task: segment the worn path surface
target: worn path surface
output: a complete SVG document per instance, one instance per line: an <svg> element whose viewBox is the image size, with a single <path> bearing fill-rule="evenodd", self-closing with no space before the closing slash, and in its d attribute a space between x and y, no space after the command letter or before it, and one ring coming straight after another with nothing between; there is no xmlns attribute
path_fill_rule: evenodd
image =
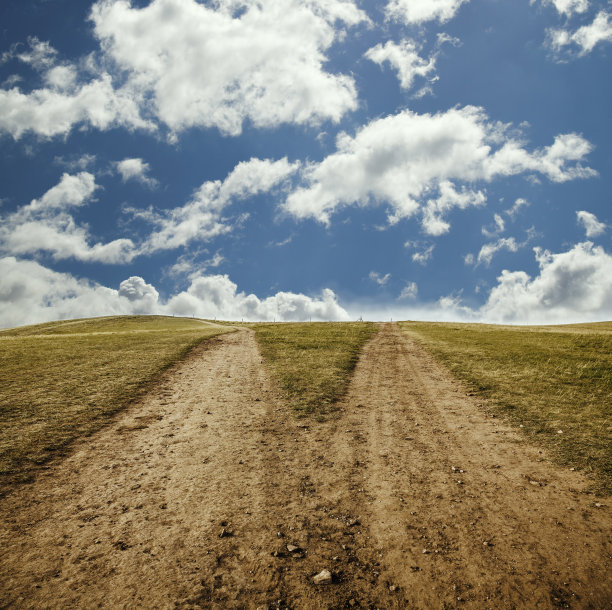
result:
<svg viewBox="0 0 612 610"><path fill-rule="evenodd" d="M0 502L0 607L287 608L546 608L550 607L605 608L612 603L610 576L610 515L608 502L584 493L585 483L579 474L553 468L538 451L518 441L513 432L488 415L424 351L392 325L386 325L364 350L345 402L334 419L323 424L294 418L266 375L251 330L214 338L166 375L157 388L105 430L82 442L70 457ZM311 578L325 568L333 574L332 584L315 585Z"/></svg>

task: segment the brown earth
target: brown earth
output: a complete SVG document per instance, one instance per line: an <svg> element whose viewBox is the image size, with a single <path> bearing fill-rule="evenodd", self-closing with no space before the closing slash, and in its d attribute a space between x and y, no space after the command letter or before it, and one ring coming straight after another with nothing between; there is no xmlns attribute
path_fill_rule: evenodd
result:
<svg viewBox="0 0 612 610"><path fill-rule="evenodd" d="M586 493L582 475L553 467L542 453L492 417L418 346L389 323L364 349L347 396L335 418L324 423L296 419L267 376L251 330L212 339L164 377L157 388L102 431L78 444L72 455L0 501L0 607L47 608L361 608L606 608L612 603L610 576L610 516L608 501ZM326 568L334 577L331 584L314 584L313 576Z"/></svg>

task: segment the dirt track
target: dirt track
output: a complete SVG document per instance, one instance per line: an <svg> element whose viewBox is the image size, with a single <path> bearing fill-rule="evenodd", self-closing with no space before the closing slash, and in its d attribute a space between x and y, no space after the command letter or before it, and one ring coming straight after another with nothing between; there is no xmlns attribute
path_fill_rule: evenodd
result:
<svg viewBox="0 0 612 610"><path fill-rule="evenodd" d="M610 575L610 515L608 502L582 492L586 484L579 474L552 467L538 451L518 441L513 432L488 415L427 354L392 325L386 325L364 350L346 399L336 418L323 424L295 418L267 378L251 330L213 339L167 375L158 388L101 432L77 446L73 455L0 502L0 607L291 608L484 608L609 607L612 602ZM316 586L311 578L325 568L333 573L334 583Z"/></svg>

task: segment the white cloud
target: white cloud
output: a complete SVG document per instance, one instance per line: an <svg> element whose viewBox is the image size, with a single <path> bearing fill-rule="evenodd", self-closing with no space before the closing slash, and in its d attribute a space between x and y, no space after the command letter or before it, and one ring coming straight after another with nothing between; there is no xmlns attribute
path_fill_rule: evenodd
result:
<svg viewBox="0 0 612 610"><path fill-rule="evenodd" d="M421 23L428 21L436 20L443 22L450 20L455 14L461 5L470 0L390 0L386 7L386 12L388 17L406 24Z"/></svg>
<svg viewBox="0 0 612 610"><path fill-rule="evenodd" d="M385 274L384 276L377 272L371 271L368 276L370 280L376 283L380 286L385 286L388 282L391 277L390 273Z"/></svg>
<svg viewBox="0 0 612 610"><path fill-rule="evenodd" d="M31 66L35 69L41 71L49 68L54 65L57 55L57 51L46 41L40 41L37 37L33 36L28 38L27 43L28 47L24 49L22 44L14 44L9 51L2 54L0 60L0 64L5 63L13 59L16 59Z"/></svg>
<svg viewBox="0 0 612 610"><path fill-rule="evenodd" d="M523 198L517 198L514 203L512 207L504 212L513 220L517 214L522 207L526 207L530 205L529 201Z"/></svg>
<svg viewBox="0 0 612 610"><path fill-rule="evenodd" d="M31 203L4 217L0 229L0 249L3 253L15 255L33 254L42 251L50 253L55 259L75 258L79 260L112 263L122 263L133 258L133 242L128 239L118 239L108 243L90 244L90 238L87 228L78 225L68 210L80 207L90 202L97 187L94 176L86 171L76 175L64 174L58 184L50 189L39 199L33 199Z"/></svg>
<svg viewBox="0 0 612 610"><path fill-rule="evenodd" d="M596 16L591 24L583 26L572 32L570 30L561 28L557 29L550 29L548 32L550 45L554 51L559 52L565 48L573 44L580 47L579 55L583 56L591 52L599 43L608 42L612 42L612 22L610 14L602 9Z"/></svg>
<svg viewBox="0 0 612 610"><path fill-rule="evenodd" d="M586 234L586 237L595 237L604 233L607 227L605 223L599 221L595 215L586 211L576 211L578 222L584 226Z"/></svg>
<svg viewBox="0 0 612 610"><path fill-rule="evenodd" d="M66 82L60 87L56 85L52 87L38 89L26 94L15 87L8 90L0 88L0 131L8 132L16 141L25 133L30 131L42 137L50 137L60 135L68 135L75 125L84 124L103 130L118 126L150 129L151 125L140 118L137 104L127 91L116 91L113 87L112 80L109 74L102 74L100 78L78 85Z"/></svg>
<svg viewBox="0 0 612 610"><path fill-rule="evenodd" d="M13 257L0 258L0 327L8 327L52 320L107 315L116 315L132 313L129 300L118 297L118 292L84 280L78 280L69 274L55 272L33 261L19 260Z"/></svg>
<svg viewBox="0 0 612 610"><path fill-rule="evenodd" d="M159 292L151 285L146 283L143 278L137 276L133 276L121 282L117 296L126 298L132 305L132 312L139 314L143 313L145 314L155 310L159 299Z"/></svg>
<svg viewBox="0 0 612 610"><path fill-rule="evenodd" d="M399 295L398 300L416 299L418 292L418 285L414 282L408 282L404 287Z"/></svg>
<svg viewBox="0 0 612 610"><path fill-rule="evenodd" d="M18 141L24 133L32 132L39 136L48 138L59 135L67 136L76 125L87 125L103 130L118 126L133 128L153 129L153 125L141 118L137 97L134 91L125 87L115 88L111 75L92 60L84 62L80 69L76 65L65 63L59 64L57 51L47 42L42 42L35 38L30 38L28 51L19 52L14 48L2 57L3 62L14 59L27 63L40 72L45 86L27 93L23 92L10 81L4 82L10 89L0 88L0 132L6 132Z"/></svg>
<svg viewBox="0 0 612 610"><path fill-rule="evenodd" d="M330 289L324 289L319 297L314 298L301 294L281 292L262 300L255 295L238 292L237 285L226 275L212 275L193 278L192 282L187 290L171 298L164 307L164 311L180 315L210 318L214 317L232 320L244 320L281 321L303 321L311 319L315 321L334 320L349 320L348 313L338 304L336 296Z"/></svg>
<svg viewBox="0 0 612 610"><path fill-rule="evenodd" d="M612 257L600 247L596 247L589 241L577 245L567 252L553 254L546 250L534 249L540 269L538 276L532 279L523 271L503 271L498 278L498 285L492 289L487 302L480 311L481 316L493 322L549 323L612 319Z"/></svg>
<svg viewBox="0 0 612 610"><path fill-rule="evenodd" d="M77 279L66 273L58 273L35 262L6 257L0 259L0 328L53 320L108 315L139 314L155 314L178 315L237 320L297 321L302 320L348 320L348 314L338 303L335 294L326 288L317 298L295 293L280 292L265 299L238 291L237 286L226 275L201 276L195 277L186 291L176 294L166 302L160 301L157 289L136 275L121 282L119 290L108 288L92 282Z"/></svg>
<svg viewBox="0 0 612 610"><path fill-rule="evenodd" d="M500 233L504 232L505 228L505 222L503 218L498 214L494 214L494 225L490 228L484 225L481 229L482 234L490 238L494 237Z"/></svg>
<svg viewBox="0 0 612 610"><path fill-rule="evenodd" d="M435 57L431 57L427 60L419 56L417 46L413 41L407 40L402 40L398 45L392 41L387 41L384 46L380 43L370 49L365 53L365 57L380 65L387 61L397 71L401 87L407 90L411 88L416 77L427 78L435 69L436 60Z"/></svg>
<svg viewBox="0 0 612 610"><path fill-rule="evenodd" d="M174 133L192 127L215 127L225 134L237 135L241 133L243 122L249 120L257 127L269 127L284 123L315 124L325 120L338 121L348 111L357 108L357 96L353 79L345 75L325 72L326 52L341 34L333 27L336 21L351 26L368 19L350 0L242 0L222 0L208 5L192 0L154 0L147 6L138 9L125 0L101 0L93 5L91 13L95 33L107 58L113 61L127 77L129 86L150 102L149 110Z"/></svg>
<svg viewBox="0 0 612 610"><path fill-rule="evenodd" d="M413 247L417 250L412 254L412 260L422 265L426 265L427 263L432 257L435 246L433 245L423 245L417 242L406 242L405 247Z"/></svg>
<svg viewBox="0 0 612 610"><path fill-rule="evenodd" d="M543 0L545 4L553 4L559 13L568 17L575 13L581 13L587 11L589 4L589 0ZM532 4L535 0L531 0Z"/></svg>
<svg viewBox="0 0 612 610"><path fill-rule="evenodd" d="M447 180L444 180L439 183L438 188L439 196L435 199L431 199L427 201L423 210L422 226L425 233L430 235L437 236L444 234L450 230L450 223L444 219L445 215L449 213L453 208L464 209L470 206L483 206L486 202L486 195L481 191L476 191L463 187L459 192L455 187L453 183Z"/></svg>
<svg viewBox="0 0 612 610"><path fill-rule="evenodd" d="M449 229L440 216L454 206L461 208L484 203L483 193L464 186L458 191L457 183L489 182L500 176L537 172L556 182L596 175L592 169L583 167L580 162L592 149L592 145L578 134L557 135L552 145L529 152L524 148L524 144L509 134L509 126L490 122L483 109L469 106L435 114L419 114L406 110L398 114L375 120L363 127L352 137L344 132L337 137L337 151L319 162L308 165L301 171L304 185L291 192L282 207L285 211L299 219L312 218L329 225L331 215L343 207L357 204L363 206L385 203L390 207L389 218L391 222L412 216L425 206L424 229L437 235Z"/></svg>
<svg viewBox="0 0 612 610"><path fill-rule="evenodd" d="M483 263L488 266L495 254L502 250L506 250L512 252L516 252L519 247L514 237L508 238L501 238L495 242L484 244L481 248L477 257L476 265Z"/></svg>
<svg viewBox="0 0 612 610"><path fill-rule="evenodd" d="M140 251L144 253L181 247L196 239L205 240L231 231L232 226L223 216L224 211L234 201L268 191L286 179L298 169L299 163L290 164L286 158L276 161L264 160L253 158L248 161L239 163L223 182L218 180L204 182L186 205L165 212L143 211L132 210L132 213L154 224L156 228L147 238Z"/></svg>
<svg viewBox="0 0 612 610"><path fill-rule="evenodd" d="M150 176L149 177L150 168L149 164L145 162L140 158L127 158L123 160L115 163L116 170L121 176L123 182L133 179L150 188L154 188L158 185L158 181Z"/></svg>

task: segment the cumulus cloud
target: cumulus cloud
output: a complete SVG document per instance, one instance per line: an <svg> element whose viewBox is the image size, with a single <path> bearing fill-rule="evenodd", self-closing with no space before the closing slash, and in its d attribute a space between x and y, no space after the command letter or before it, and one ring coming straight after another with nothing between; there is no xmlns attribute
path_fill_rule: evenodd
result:
<svg viewBox="0 0 612 610"><path fill-rule="evenodd" d="M51 270L34 261L20 260L14 257L0 257L0 328L53 320L107 315L148 314L180 315L233 320L295 321L314 320L348 320L348 314L338 303L333 291L326 289L315 297L286 292L280 292L265 299L238 291L237 285L225 275L195 276L186 290L175 295L165 302L160 299L157 289L140 277L134 276L123 281L117 290Z"/></svg>
<svg viewBox="0 0 612 610"><path fill-rule="evenodd" d="M65 136L77 125L87 125L104 130L116 126L151 129L152 125L141 118L137 99L134 92L125 87L116 88L110 74L96 66L88 70L69 64L57 64L57 52L46 42L30 39L30 51L16 52L4 57L5 61L15 59L29 64L41 73L45 86L26 93L15 86L0 89L0 132L9 133L16 141L27 132L32 132L42 137Z"/></svg>
<svg viewBox="0 0 612 610"><path fill-rule="evenodd" d="M578 221L585 229L586 237L595 237L600 235L605 232L607 225L604 223L599 221L595 215L586 211L576 211Z"/></svg>
<svg viewBox="0 0 612 610"><path fill-rule="evenodd" d="M389 18L408 24L418 24L434 20L441 22L449 21L454 16L461 5L470 0L390 0L386 7L386 13Z"/></svg>
<svg viewBox="0 0 612 610"><path fill-rule="evenodd" d="M43 322L52 320L132 313L129 300L118 298L117 291L83 280L78 280L69 274L56 272L41 265L34 261L20 260L13 257L0 258L0 327L6 327Z"/></svg>
<svg viewBox="0 0 612 610"><path fill-rule="evenodd" d="M575 13L581 13L586 11L589 6L589 0L542 0L546 4L553 5L559 13L568 17ZM535 0L531 0L532 4Z"/></svg>
<svg viewBox="0 0 612 610"><path fill-rule="evenodd" d="M387 61L397 72L401 87L407 90L411 88L416 77L426 78L435 70L436 58L432 57L425 59L419 56L417 46L413 41L407 40L403 40L398 44L392 41L388 41L383 45L380 43L366 51L365 57L380 65Z"/></svg>
<svg viewBox="0 0 612 610"><path fill-rule="evenodd" d="M149 175L150 170L150 166L140 158L127 158L114 164L117 171L121 176L123 182L127 182L129 180L135 180L150 188L154 188L158 185L158 181Z"/></svg>
<svg viewBox="0 0 612 610"><path fill-rule="evenodd" d="M239 163L224 181L207 181L200 186L187 204L165 212L131 210L133 214L153 224L155 228L142 245L140 252L145 253L181 247L196 239L207 240L232 230L232 226L223 216L225 210L232 202L268 191L286 179L298 169L299 163L289 163L286 158L276 161L264 160L253 158L248 161Z"/></svg>
<svg viewBox="0 0 612 610"><path fill-rule="evenodd" d="M612 315L612 257L600 247L595 247L590 241L575 245L570 251L555 254L538 248L534 249L540 269L539 275L532 279L526 272L504 270L498 278L498 284L492 290L486 303L479 313L488 320L498 322L547 323L610 319Z"/></svg>
<svg viewBox="0 0 612 610"><path fill-rule="evenodd" d="M579 55L583 56L591 52L598 44L606 42L612 42L612 24L611 15L606 11L602 10L595 17L592 23L587 25L582 26L573 32L566 28L551 29L548 31L549 43L552 49L557 52L562 52L566 47L579 46Z"/></svg>
<svg viewBox="0 0 612 610"><path fill-rule="evenodd" d="M55 259L73 258L84 261L93 261L109 263L120 263L131 259L134 254L134 243L128 239L117 239L107 243L96 243L92 245L87 227L77 225L69 209L80 207L90 202L96 189L95 177L90 172L81 172L76 175L64 174L59 183L47 191L40 199L36 199L12 213L5 216L0 227L0 251L6 254L18 255L33 254L41 251L50 253Z"/></svg>
<svg viewBox="0 0 612 610"><path fill-rule="evenodd" d="M143 8L133 7L127 0L100 0L93 5L91 13L95 33L108 59L112 60L127 77L129 86L150 102L150 108L157 119L176 132L192 127L217 127L223 134L237 135L241 133L243 122L248 119L257 127L269 127L284 123L312 124L327 120L336 122L348 111L357 108L357 96L353 79L346 75L329 73L324 68L326 52L338 37L334 24L339 21L350 27L368 19L350 0L290 0L280 3L275 0L222 0L208 4L190 0L154 0Z"/></svg>
<svg viewBox="0 0 612 610"><path fill-rule="evenodd" d="M324 289L319 297L313 297L287 292L280 292L263 300L255 295L239 292L236 284L226 275L210 275L193 278L191 284L187 290L171 298L164 307L165 311L179 315L236 320L240 319L270 321L303 321L311 319L315 321L336 320L349 320L348 313L338 304L336 296L330 289Z"/></svg>
<svg viewBox="0 0 612 610"><path fill-rule="evenodd" d="M302 171L303 183L288 196L282 208L297 219L312 218L329 225L331 215L343 207L357 204L363 206L385 203L389 206L389 220L393 222L409 217L425 208L423 228L432 234L439 234L448 230L442 215L452 208L484 204L485 195L470 186L477 181L489 182L499 177L528 173L539 173L556 182L593 176L595 171L580 163L592 151L591 143L574 133L558 135L550 146L528 151L523 143L509 133L509 126L491 122L481 108L469 106L435 114L419 114L406 110L394 115L374 120L357 131L355 137L342 132L337 139L337 151L319 162L308 165Z"/></svg>

